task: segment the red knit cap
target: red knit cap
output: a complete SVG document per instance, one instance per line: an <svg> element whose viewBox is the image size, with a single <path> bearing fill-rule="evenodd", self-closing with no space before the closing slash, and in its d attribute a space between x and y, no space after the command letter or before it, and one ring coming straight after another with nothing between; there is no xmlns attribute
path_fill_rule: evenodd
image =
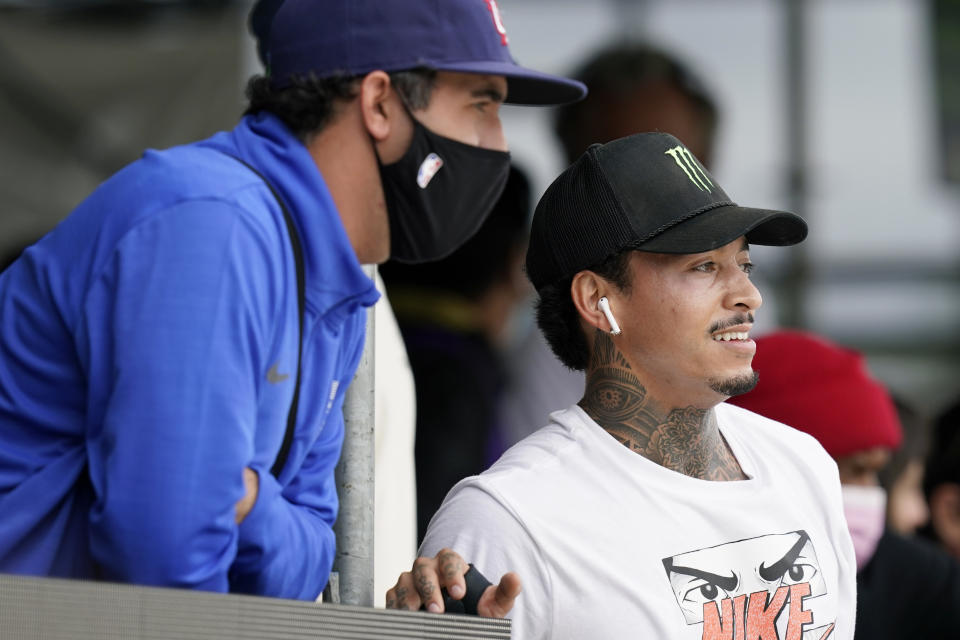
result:
<svg viewBox="0 0 960 640"><path fill-rule="evenodd" d="M886 389L870 376L861 354L838 346L814 335L795 331L781 331L756 339L757 349L752 368L759 373L759 383L752 392L731 398L729 402L788 425L814 436L832 457L837 458L876 447L883 447L894 450L900 445L902 434L898 414Z"/></svg>

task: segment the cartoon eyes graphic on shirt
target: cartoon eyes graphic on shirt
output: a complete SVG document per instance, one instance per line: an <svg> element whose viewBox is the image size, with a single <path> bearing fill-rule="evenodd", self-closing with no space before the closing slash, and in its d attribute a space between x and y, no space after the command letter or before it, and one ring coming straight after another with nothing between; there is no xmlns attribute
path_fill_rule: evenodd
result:
<svg viewBox="0 0 960 640"><path fill-rule="evenodd" d="M703 624L703 638L714 638L714 632L737 628L765 629L762 638L784 638L788 628L796 630L802 627L804 634L831 623L818 617L815 624L812 608L816 603L815 598L827 592L812 541L804 530L766 535L682 553L662 560L677 602L688 625ZM728 637L722 633L718 637Z"/></svg>
<svg viewBox="0 0 960 640"><path fill-rule="evenodd" d="M701 605L707 602L718 601L724 598L731 597L728 591L711 582L705 582L700 579L692 583L692 587L688 589L682 601L696 605Z"/></svg>
<svg viewBox="0 0 960 640"><path fill-rule="evenodd" d="M729 576L714 575L707 571L691 567L672 566L672 569L680 576L686 576L686 578L678 577L675 588L685 589L682 602L699 608L705 602L715 601L728 597L735 593L740 582L736 574L731 572Z"/></svg>
<svg viewBox="0 0 960 640"><path fill-rule="evenodd" d="M683 598L684 602L701 604L712 601L716 601L731 597L736 593L736 586L731 590L711 581L700 579L695 579L690 585ZM817 570L813 565L805 563L796 563L788 567L787 571L777 582L777 586L787 586L809 582L816 575Z"/></svg>
<svg viewBox="0 0 960 640"><path fill-rule="evenodd" d="M703 597L708 600L712 600L716 599L720 590L715 584L708 583L701 586L699 590ZM726 591L722 592L726 595Z"/></svg>
<svg viewBox="0 0 960 640"><path fill-rule="evenodd" d="M782 585L792 585L806 582L810 582L817 573L817 569L813 565L807 564L800 564L799 563L791 566L784 575L782 581Z"/></svg>

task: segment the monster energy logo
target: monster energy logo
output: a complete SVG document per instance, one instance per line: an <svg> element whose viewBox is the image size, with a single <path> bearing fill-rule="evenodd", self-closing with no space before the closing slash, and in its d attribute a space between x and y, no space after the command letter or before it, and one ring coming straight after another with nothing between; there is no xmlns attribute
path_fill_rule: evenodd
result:
<svg viewBox="0 0 960 640"><path fill-rule="evenodd" d="M675 147L667 150L665 154L672 156L676 163L684 172L694 185L702 191L712 192L713 183L701 166L688 149L681 145Z"/></svg>

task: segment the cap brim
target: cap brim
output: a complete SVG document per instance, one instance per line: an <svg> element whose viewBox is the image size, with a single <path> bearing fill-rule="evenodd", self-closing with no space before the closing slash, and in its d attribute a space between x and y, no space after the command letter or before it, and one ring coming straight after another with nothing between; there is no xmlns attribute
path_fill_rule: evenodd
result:
<svg viewBox="0 0 960 640"><path fill-rule="evenodd" d="M505 103L524 105L559 105L579 101L587 95L587 87L578 81L533 70L509 62L493 61L470 61L468 62L451 62L430 64L429 67L437 70L505 76L509 84Z"/></svg>
<svg viewBox="0 0 960 640"><path fill-rule="evenodd" d="M807 225L803 219L792 213L780 211L742 207L735 205L727 205L714 208L690 218L672 227L635 247L639 250L660 253L683 254L706 252L723 246L745 235L748 242L756 245L787 246L801 242L807 236Z"/></svg>

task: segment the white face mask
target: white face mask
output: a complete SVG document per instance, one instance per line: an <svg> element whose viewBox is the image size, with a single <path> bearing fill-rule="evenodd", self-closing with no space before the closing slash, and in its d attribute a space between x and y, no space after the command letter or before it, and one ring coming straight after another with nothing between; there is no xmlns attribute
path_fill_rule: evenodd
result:
<svg viewBox="0 0 960 640"><path fill-rule="evenodd" d="M842 496L847 525L853 541L858 571L866 565L874 554L885 527L886 493L882 487L876 486L842 485Z"/></svg>

